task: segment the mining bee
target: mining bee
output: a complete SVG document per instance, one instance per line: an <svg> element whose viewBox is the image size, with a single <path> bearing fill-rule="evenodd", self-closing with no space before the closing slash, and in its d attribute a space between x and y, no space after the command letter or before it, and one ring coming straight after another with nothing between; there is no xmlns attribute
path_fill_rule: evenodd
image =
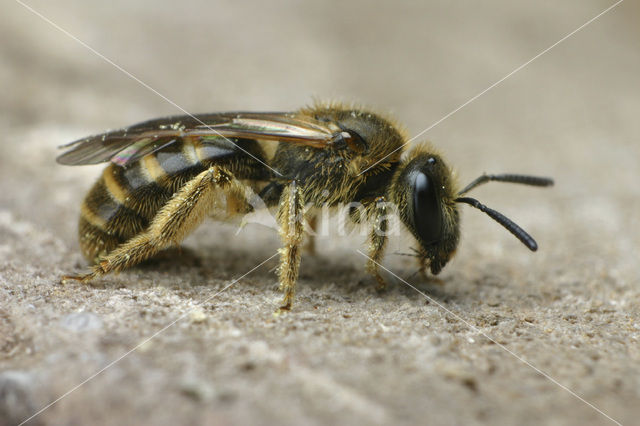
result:
<svg viewBox="0 0 640 426"><path fill-rule="evenodd" d="M459 204L467 204L484 212L508 230L533 252L538 248L535 240L510 219L465 194L477 186L490 181L497 181L549 187L554 181L548 178L512 174L482 175L460 191L451 170L440 155L426 142L403 153L408 138L394 122L368 110L336 104L319 104L291 113L268 113L240 112L179 116L151 120L126 128L79 140L63 146L70 149L56 160L69 166L110 162L84 199L79 222L79 239L82 253L93 265L87 274L69 277L83 282L136 265L167 247L179 244L208 215L229 218L251 212L253 208L250 198L257 194L268 207L276 208L282 245L278 272L280 288L284 293L282 309L291 308L297 279L304 232L304 219L313 214L313 208L357 202L364 206L352 218L371 227L368 238L369 256L367 269L382 287L385 283L378 270L387 240L386 230L390 203L396 206L398 216L418 242L416 253L422 272L428 267L432 274L438 274L455 253L459 241L460 225Z"/></svg>

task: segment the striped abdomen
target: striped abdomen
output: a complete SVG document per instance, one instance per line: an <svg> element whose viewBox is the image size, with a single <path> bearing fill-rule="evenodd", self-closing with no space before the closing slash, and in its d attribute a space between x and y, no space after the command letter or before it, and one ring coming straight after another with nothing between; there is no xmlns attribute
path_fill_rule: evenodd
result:
<svg viewBox="0 0 640 426"><path fill-rule="evenodd" d="M234 140L235 145L223 139L211 139L204 141L189 139L179 139L172 144L124 167L114 164L109 164L87 195L82 205L79 226L79 240L83 255L91 262L95 262L118 245L145 230L163 205L167 203L174 193L188 181L201 172L215 164L223 166L239 179L263 180L268 179L267 169L258 161L245 153L247 152L264 162L264 155L258 143L252 140Z"/></svg>

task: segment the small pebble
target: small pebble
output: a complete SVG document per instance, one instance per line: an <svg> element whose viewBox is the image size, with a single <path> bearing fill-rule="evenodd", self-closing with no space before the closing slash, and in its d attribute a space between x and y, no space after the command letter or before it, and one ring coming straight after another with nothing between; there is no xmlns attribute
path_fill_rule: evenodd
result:
<svg viewBox="0 0 640 426"><path fill-rule="evenodd" d="M199 308L194 308L190 313L190 321L193 323L201 323L207 320L207 316L203 310Z"/></svg>

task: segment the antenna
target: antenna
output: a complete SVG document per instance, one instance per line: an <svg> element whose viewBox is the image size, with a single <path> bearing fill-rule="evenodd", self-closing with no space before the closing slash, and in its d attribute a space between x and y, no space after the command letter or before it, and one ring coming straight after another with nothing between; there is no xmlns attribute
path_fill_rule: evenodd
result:
<svg viewBox="0 0 640 426"><path fill-rule="evenodd" d="M499 212L486 206L474 198L466 197L459 197L454 200L460 203L466 203L476 208L485 213L505 228L517 238L532 251L536 251L538 247L536 241L524 230L511 220ZM519 175L510 175L514 177ZM541 177L536 179L542 179Z"/></svg>
<svg viewBox="0 0 640 426"><path fill-rule="evenodd" d="M491 181L495 181L513 183L535 186L545 187L546 186L552 186L554 183L553 179L545 177L540 177L527 175L513 174L501 174L495 175L484 174L474 180L458 193L459 196L468 192L478 186Z"/></svg>

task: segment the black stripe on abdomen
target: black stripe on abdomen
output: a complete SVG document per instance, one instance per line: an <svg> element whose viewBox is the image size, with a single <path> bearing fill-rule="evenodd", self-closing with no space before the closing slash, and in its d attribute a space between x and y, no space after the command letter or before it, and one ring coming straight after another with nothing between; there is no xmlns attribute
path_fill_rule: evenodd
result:
<svg viewBox="0 0 640 426"><path fill-rule="evenodd" d="M87 220L108 233L127 239L135 235L145 229L148 225L149 221L144 217L129 207L115 199L105 184L105 180L102 176L96 183L85 199L83 207L83 211Z"/></svg>
<svg viewBox="0 0 640 426"><path fill-rule="evenodd" d="M114 181L111 185L107 184L106 187L112 199L116 200L127 208L135 212L148 222L151 222L160 208L169 200L173 193L170 189L149 178L148 174L144 172L141 163L135 163L126 167L111 164L104 172L105 182Z"/></svg>

